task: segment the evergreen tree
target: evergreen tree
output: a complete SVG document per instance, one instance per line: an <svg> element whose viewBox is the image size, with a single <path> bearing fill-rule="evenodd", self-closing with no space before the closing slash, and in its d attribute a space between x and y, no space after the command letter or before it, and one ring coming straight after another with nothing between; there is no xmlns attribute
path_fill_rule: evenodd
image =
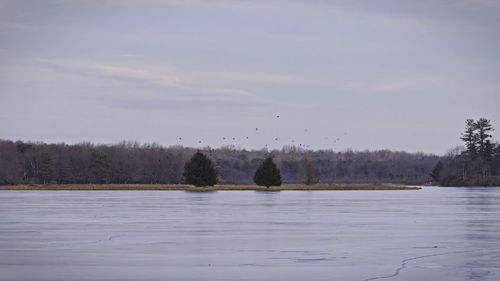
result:
<svg viewBox="0 0 500 281"><path fill-rule="evenodd" d="M40 155L39 159L39 163L38 176L41 183L45 184L50 183L50 182L52 178L52 163L50 154L46 152L42 152Z"/></svg>
<svg viewBox="0 0 500 281"><path fill-rule="evenodd" d="M494 174L500 175L500 146L499 144L495 144L493 150L492 165L492 169Z"/></svg>
<svg viewBox="0 0 500 281"><path fill-rule="evenodd" d="M494 131L490 120L484 118L480 118L475 124L475 130L477 131L476 136L476 141L478 149L478 152L484 160L491 159L492 155L493 147L490 140L491 136L490 132Z"/></svg>
<svg viewBox="0 0 500 281"><path fill-rule="evenodd" d="M107 154L100 150L95 149L91 151L90 166L91 174L94 180L94 183L109 183L111 179L111 162Z"/></svg>
<svg viewBox="0 0 500 281"><path fill-rule="evenodd" d="M434 167L430 175L435 182L439 182L441 178L441 173L443 169L443 164L440 160Z"/></svg>
<svg viewBox="0 0 500 281"><path fill-rule="evenodd" d="M269 188L271 186L281 186L282 183L280 171L277 167L272 158L267 158L260 166L256 171L253 179L256 184L260 186L265 186Z"/></svg>
<svg viewBox="0 0 500 281"><path fill-rule="evenodd" d="M17 141L16 144L17 150L22 153L23 153L28 150L33 148L33 145L31 144L25 143L21 141Z"/></svg>
<svg viewBox="0 0 500 281"><path fill-rule="evenodd" d="M468 150L460 154L453 156L446 160L443 169L439 176L441 185L466 186L487 186L498 185L500 182L500 178L498 174L498 164L495 158L497 144L491 142L492 137L491 132L494 130L489 119L481 118L476 121L469 119L466 122L466 129L461 138L465 143Z"/></svg>
<svg viewBox="0 0 500 281"><path fill-rule="evenodd" d="M209 158L199 151L197 151L190 160L185 164L184 171L183 175L186 183L197 186L214 186L218 181L217 176L217 172L213 165L212 161Z"/></svg>
<svg viewBox="0 0 500 281"><path fill-rule="evenodd" d="M467 150L467 154L471 157L475 156L477 152L477 137L476 130L477 126L475 121L472 119L467 119L466 122L466 128L460 139L464 142Z"/></svg>
<svg viewBox="0 0 500 281"><path fill-rule="evenodd" d="M494 151L495 149L494 145L490 140L486 140L485 143L484 147L484 151L482 152L482 156L484 159L484 160L488 162L492 161L494 155Z"/></svg>

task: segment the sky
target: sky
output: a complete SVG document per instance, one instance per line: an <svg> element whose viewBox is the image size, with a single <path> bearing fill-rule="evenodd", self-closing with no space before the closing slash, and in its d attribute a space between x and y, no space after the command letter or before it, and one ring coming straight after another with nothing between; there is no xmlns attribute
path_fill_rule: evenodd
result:
<svg viewBox="0 0 500 281"><path fill-rule="evenodd" d="M120 1L0 0L0 138L12 140L77 143L84 141L109 144L127 140L165 145L204 146L218 147L228 145L249 149L278 148L287 145L306 146L310 149L357 150L389 149L440 154L457 145L466 119L484 117L490 119L495 127L494 138L500 141L500 1L492 0L359 0L343 1L309 0L124 0Z"/></svg>

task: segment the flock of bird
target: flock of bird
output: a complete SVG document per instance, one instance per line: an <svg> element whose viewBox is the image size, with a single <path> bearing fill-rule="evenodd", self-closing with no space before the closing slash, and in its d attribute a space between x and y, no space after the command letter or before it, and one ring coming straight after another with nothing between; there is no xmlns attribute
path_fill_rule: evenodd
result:
<svg viewBox="0 0 500 281"><path fill-rule="evenodd" d="M328 137L324 137L324 140L329 141L331 140L332 145L334 145L341 141L341 137L332 138ZM233 137L226 137L225 136L221 137L222 142L223 141L235 141L239 138ZM306 149L310 149L311 145L307 144L300 143L297 145L299 148ZM201 139L198 139L197 143L201 145L205 142ZM294 147L296 144L294 143L296 143L295 139L291 139L290 141ZM248 135L241 139L248 140L251 138ZM277 142L280 140L279 137L275 137L273 141ZM305 133L309 132L309 129L305 128L303 131ZM266 143L264 147L266 150L269 146L270 145ZM255 127L255 132L259 132L259 127ZM182 137L178 137L179 142L180 142L184 139ZM278 115L274 116L278 119L280 118L280 115ZM344 135L347 135L347 132L344 132Z"/></svg>

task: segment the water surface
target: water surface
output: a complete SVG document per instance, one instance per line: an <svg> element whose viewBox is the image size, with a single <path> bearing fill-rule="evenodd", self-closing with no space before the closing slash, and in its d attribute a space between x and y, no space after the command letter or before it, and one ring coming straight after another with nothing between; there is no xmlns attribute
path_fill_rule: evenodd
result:
<svg viewBox="0 0 500 281"><path fill-rule="evenodd" d="M177 281L216 280L354 280L358 281L377 280L500 280L500 188L426 188L416 191L288 191L278 192L222 191L205 193L177 191L0 191L0 280L173 280Z"/></svg>

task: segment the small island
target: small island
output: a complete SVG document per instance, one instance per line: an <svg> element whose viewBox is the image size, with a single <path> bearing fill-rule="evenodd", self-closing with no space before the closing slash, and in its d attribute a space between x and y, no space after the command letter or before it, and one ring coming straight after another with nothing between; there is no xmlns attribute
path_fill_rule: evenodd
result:
<svg viewBox="0 0 500 281"><path fill-rule="evenodd" d="M356 190L360 191L367 190L419 190L421 187L413 186L396 185L384 184L372 184L374 185L358 184L320 185L291 185L271 186L268 188L264 186L252 185L225 185L203 186L198 187L193 185L159 184L83 184L39 185L35 184L33 185L12 185L0 186L0 190L69 190L92 191L117 190L153 190L176 191L261 191L305 191L310 190L339 191Z"/></svg>
<svg viewBox="0 0 500 281"><path fill-rule="evenodd" d="M116 184L108 183L94 184L90 183L86 184L25 184L0 186L0 189L9 190L114 190L168 190L173 191L177 190L190 191L215 191L222 190L227 191L231 190L264 191L285 191L332 190L415 190L421 188L398 185L368 184L350 184L338 185L313 183L310 179L306 184L294 184L282 185L281 170L276 165L271 157L266 158L260 165L255 172L253 180L256 185L242 184L218 184L218 172L210 158L205 155L200 151L197 151L185 165L183 174L184 184Z"/></svg>

